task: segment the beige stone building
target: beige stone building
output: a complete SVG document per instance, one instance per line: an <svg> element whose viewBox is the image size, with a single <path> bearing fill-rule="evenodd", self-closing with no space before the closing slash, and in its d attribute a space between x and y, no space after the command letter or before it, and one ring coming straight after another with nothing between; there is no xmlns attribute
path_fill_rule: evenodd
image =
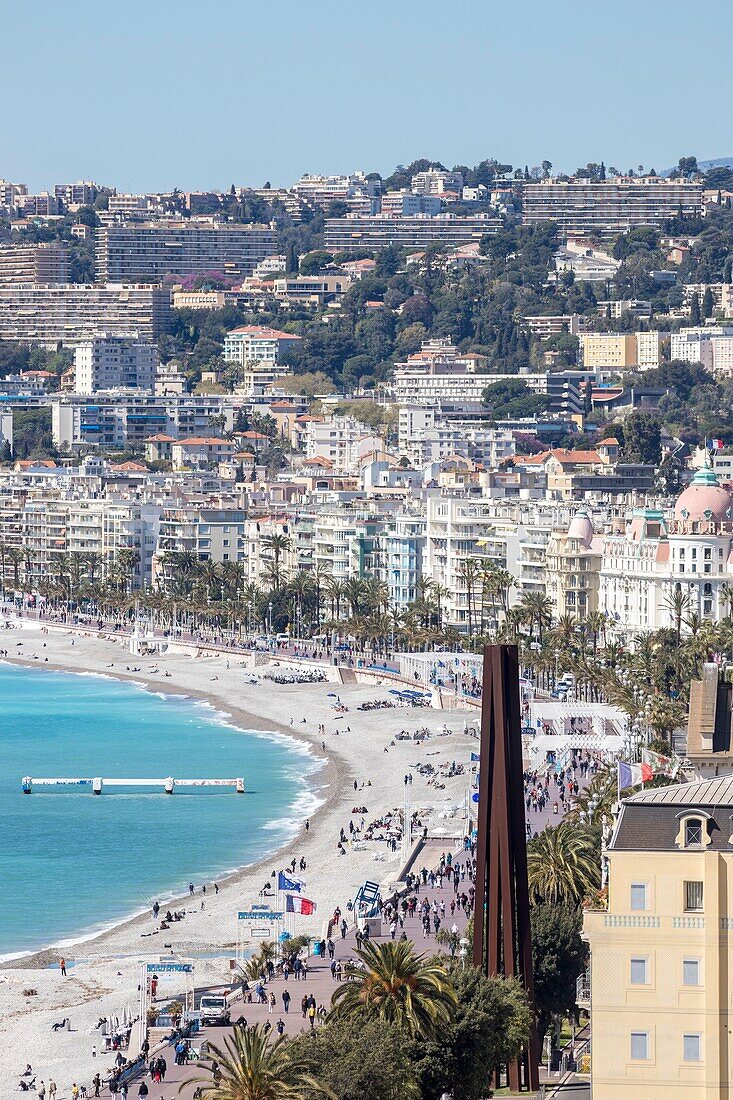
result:
<svg viewBox="0 0 733 1100"><path fill-rule="evenodd" d="M591 948L592 1095L595 1100L730 1100L733 1071L733 958L730 952L733 912L733 776L646 790L624 800L608 845L609 896L607 909L586 910L583 930Z"/></svg>
<svg viewBox="0 0 733 1100"><path fill-rule="evenodd" d="M579 510L574 516L566 532L554 530L547 545L547 569L546 580L547 594L553 603L556 617L569 615L582 618L598 610L598 598L602 552L599 540L594 540L593 526L590 518L584 510Z"/></svg>

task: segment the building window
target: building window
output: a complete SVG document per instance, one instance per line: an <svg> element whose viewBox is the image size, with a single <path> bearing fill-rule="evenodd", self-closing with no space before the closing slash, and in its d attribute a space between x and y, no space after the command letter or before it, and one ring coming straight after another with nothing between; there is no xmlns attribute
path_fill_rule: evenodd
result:
<svg viewBox="0 0 733 1100"><path fill-rule="evenodd" d="M646 884L631 884L631 896L630 901L632 910L645 910L647 907L647 889Z"/></svg>
<svg viewBox="0 0 733 1100"><path fill-rule="evenodd" d="M703 910L703 883L700 881L685 881L685 910L694 912Z"/></svg>
<svg viewBox="0 0 733 1100"><path fill-rule="evenodd" d="M630 963L630 980L632 985L647 985L647 959L643 957L632 957Z"/></svg>
<svg viewBox="0 0 733 1100"><path fill-rule="evenodd" d="M683 959L683 986L700 986L700 959Z"/></svg>
<svg viewBox="0 0 733 1100"><path fill-rule="evenodd" d="M701 1034L683 1034L683 1060L686 1062L699 1062L701 1059Z"/></svg>
<svg viewBox="0 0 733 1100"><path fill-rule="evenodd" d="M698 847L702 846L703 840L703 821L698 818L691 818L685 822L685 847Z"/></svg>
<svg viewBox="0 0 733 1100"><path fill-rule="evenodd" d="M649 1037L648 1032L644 1031L631 1031L631 1060L648 1060L649 1054L648 1055Z"/></svg>

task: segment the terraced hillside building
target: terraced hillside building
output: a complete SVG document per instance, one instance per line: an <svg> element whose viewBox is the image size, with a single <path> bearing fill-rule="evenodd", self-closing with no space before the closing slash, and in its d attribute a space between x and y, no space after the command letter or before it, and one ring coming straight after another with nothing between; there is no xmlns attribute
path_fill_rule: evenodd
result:
<svg viewBox="0 0 733 1100"><path fill-rule="evenodd" d="M681 209L686 217L700 216L702 209L702 186L698 182L651 177L617 177L603 181L584 179L551 179L524 183L522 188L523 220L525 224L551 221L556 222L563 237L591 237L607 239L641 226L660 227L665 220L675 217Z"/></svg>
<svg viewBox="0 0 733 1100"><path fill-rule="evenodd" d="M250 275L259 262L278 251L276 229L262 225L223 225L200 222L148 223L103 226L96 233L95 269L96 277L100 282L159 282L170 276L178 277L215 272L226 278L240 279Z"/></svg>
<svg viewBox="0 0 733 1100"><path fill-rule="evenodd" d="M136 333L141 340L154 341L169 329L171 319L170 292L158 285L142 284L40 284L0 283L0 339L26 341L54 349L60 345L73 347L102 331L112 334Z"/></svg>

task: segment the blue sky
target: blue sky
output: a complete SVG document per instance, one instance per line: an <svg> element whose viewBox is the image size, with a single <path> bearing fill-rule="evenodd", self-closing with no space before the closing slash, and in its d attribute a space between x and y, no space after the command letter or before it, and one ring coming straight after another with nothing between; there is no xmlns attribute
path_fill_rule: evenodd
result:
<svg viewBox="0 0 733 1100"><path fill-rule="evenodd" d="M726 0L704 11L687 0L462 0L458 3L411 0L304 0L218 0L121 0L109 6L93 0L29 0L4 6L1 25L3 105L0 111L0 176L38 188L84 177L132 191L292 183L303 171L343 172L358 168L383 172L421 156L470 165L490 155L516 166L539 164L545 157L563 171L600 159L622 170L641 164L661 170L689 153L704 159L733 154L727 87L733 6Z"/></svg>

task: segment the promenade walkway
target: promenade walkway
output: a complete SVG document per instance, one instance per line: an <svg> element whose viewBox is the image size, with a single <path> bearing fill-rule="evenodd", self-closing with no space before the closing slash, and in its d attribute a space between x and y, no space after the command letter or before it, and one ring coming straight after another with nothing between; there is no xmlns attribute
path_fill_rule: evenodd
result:
<svg viewBox="0 0 733 1100"><path fill-rule="evenodd" d="M286 1036L307 1030L311 1026L301 1011L301 1001L304 995L313 996L318 1006L323 1005L328 1011L333 992L337 985L331 974L330 959L311 956L308 960L307 979L296 981L292 974L286 982L281 975L267 983L266 990L275 994L277 1004L271 1013L267 1005L235 1001L232 1014L233 1023L244 1017L249 1025L269 1021L273 1028L273 1037L277 1036L276 1027L279 1020L283 1020ZM181 1067L174 1065L174 1051L170 1047L164 1054L168 1067L164 1084L154 1084L146 1075L151 1100L171 1099L179 1095L185 1100L191 1100L195 1085L186 1086L179 1094L180 1085L197 1073L195 1062ZM441 927L448 929L455 923L462 935L468 920L458 905L453 917L450 912L450 903L455 897L453 883L445 877L442 888L421 887L418 900L427 897L430 902L444 903L446 911ZM437 946L432 926L429 936L425 937L419 916L407 917L404 923L404 930L409 940L414 942L418 950L430 954L445 949ZM353 958L356 945L353 925L344 898L340 908L350 924L345 938L335 933L335 960L343 964ZM445 841L430 840L419 855L414 870L437 867L442 853L450 850ZM204 1040L220 1044L232 1029L218 1027L203 1029L193 1043L197 1048ZM467 874L460 884L460 892L469 892L471 881ZM371 942L381 942L392 937L385 925L382 937L373 937ZM282 995L287 990L290 996L289 1012L284 1011ZM465 857L462 851L452 852L453 859L463 865ZM137 1096L139 1081L130 1086L129 1097ZM104 1089L102 1096L110 1096L109 1091ZM398 928L396 939L403 931Z"/></svg>

